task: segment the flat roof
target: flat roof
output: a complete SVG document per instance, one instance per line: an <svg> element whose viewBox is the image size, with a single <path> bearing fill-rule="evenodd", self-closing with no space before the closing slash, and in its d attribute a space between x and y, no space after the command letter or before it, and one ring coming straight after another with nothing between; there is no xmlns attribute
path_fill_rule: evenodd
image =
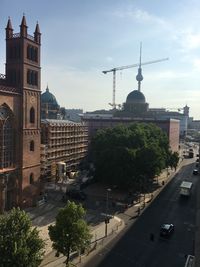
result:
<svg viewBox="0 0 200 267"><path fill-rule="evenodd" d="M190 189L192 186L192 182L184 181L181 183L181 187L188 188Z"/></svg>

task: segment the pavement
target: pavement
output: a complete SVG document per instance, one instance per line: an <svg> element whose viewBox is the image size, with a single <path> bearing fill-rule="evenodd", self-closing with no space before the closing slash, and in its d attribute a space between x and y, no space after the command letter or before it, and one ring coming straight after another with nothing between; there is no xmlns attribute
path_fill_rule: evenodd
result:
<svg viewBox="0 0 200 267"><path fill-rule="evenodd" d="M124 205L121 200L126 196L118 190L112 190L112 194L108 199L110 203L109 209L109 213L112 217L107 225L107 236L105 236L105 224L104 220L105 218L106 194L105 196L106 189L94 184L86 189L87 193L91 192L91 198L96 196L97 200L93 202L94 207L87 209L86 221L88 222L92 234L91 247L85 254L81 255L75 254L71 255L73 266L85 266L88 260L92 257L107 244L117 236L119 232L123 230L127 225L137 219L137 217L141 215L144 210L149 204L155 198L168 182L172 179L175 174L175 171L169 171L165 170L157 179L157 185L154 191L139 198L139 200L134 201L132 205ZM48 195L47 202L38 207L26 210L31 218L34 226L37 226L41 236L45 241L46 244L45 249L45 256L40 266L54 267L56 266L65 267L64 262L65 258L62 254L60 257L55 257L55 252L52 248L52 243L49 238L48 233L48 226L54 223L59 209L65 205L61 200L62 193L66 190L66 185L55 186L51 184L48 189ZM115 200L115 206L111 205L111 201ZM176 171L181 167L182 162L181 161ZM121 204L121 210L119 208Z"/></svg>

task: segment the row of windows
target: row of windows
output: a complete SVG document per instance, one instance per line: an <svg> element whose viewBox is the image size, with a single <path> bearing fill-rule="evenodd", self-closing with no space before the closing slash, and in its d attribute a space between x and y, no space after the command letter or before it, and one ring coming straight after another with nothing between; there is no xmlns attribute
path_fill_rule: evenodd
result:
<svg viewBox="0 0 200 267"><path fill-rule="evenodd" d="M37 87L38 83L38 72L37 71L29 70L27 72L27 83L31 85L36 85Z"/></svg>
<svg viewBox="0 0 200 267"><path fill-rule="evenodd" d="M30 45L28 45L27 48L27 58L30 60L37 62L38 60L38 49L37 48Z"/></svg>
<svg viewBox="0 0 200 267"><path fill-rule="evenodd" d="M20 45L17 45L9 47L8 52L8 58L11 59L19 59L21 56L21 52ZM27 58L30 60L37 62L38 60L38 49L36 47L29 45L27 47Z"/></svg>

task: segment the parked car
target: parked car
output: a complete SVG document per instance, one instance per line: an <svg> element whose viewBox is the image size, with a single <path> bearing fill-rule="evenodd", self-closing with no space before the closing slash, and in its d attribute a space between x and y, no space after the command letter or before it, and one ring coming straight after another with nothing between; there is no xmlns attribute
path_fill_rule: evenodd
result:
<svg viewBox="0 0 200 267"><path fill-rule="evenodd" d="M167 238L171 236L174 231L174 225L172 224L164 224L162 225L161 226L160 231L160 235L161 237L165 237Z"/></svg>
<svg viewBox="0 0 200 267"><path fill-rule="evenodd" d="M72 190L66 191L66 195L70 198L78 200L84 200L88 197L87 196L83 191L75 189L70 189Z"/></svg>
<svg viewBox="0 0 200 267"><path fill-rule="evenodd" d="M198 175L198 169L194 169L193 171L193 175Z"/></svg>

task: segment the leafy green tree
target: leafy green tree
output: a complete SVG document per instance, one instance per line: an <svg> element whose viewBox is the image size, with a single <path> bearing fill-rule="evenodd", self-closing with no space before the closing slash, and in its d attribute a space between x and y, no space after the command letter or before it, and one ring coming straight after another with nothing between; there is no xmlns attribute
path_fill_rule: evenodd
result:
<svg viewBox="0 0 200 267"><path fill-rule="evenodd" d="M168 166L170 166L170 167L175 169L176 170L179 160L179 156L178 152L172 152L174 153L170 152L168 159Z"/></svg>
<svg viewBox="0 0 200 267"><path fill-rule="evenodd" d="M60 209L58 214L56 217L56 221L55 225L49 225L49 234L50 238L53 242L53 248L57 251L56 255L57 257L61 253L66 256L66 266L69 266L69 262L70 252L77 251L81 251L88 247L90 243L91 237L87 223L84 219L85 211L81 204L77 205L73 202L68 201L66 206Z"/></svg>
<svg viewBox="0 0 200 267"><path fill-rule="evenodd" d="M37 229L32 227L32 224L30 219L26 213L18 208L13 208L9 214L1 215L0 220L0 266L3 267L36 267L40 265L44 251L44 241L39 238L39 233Z"/></svg>
<svg viewBox="0 0 200 267"><path fill-rule="evenodd" d="M141 188L141 183L145 183L148 185L152 182L155 175L159 175L163 168L167 167L170 152L168 139L165 133L160 128L153 124L138 123L134 123L127 126L121 125L111 128L98 131L91 143L91 150L93 154L92 156L94 161L96 179L104 183L112 185L118 185L121 187L132 189L133 192Z"/></svg>

